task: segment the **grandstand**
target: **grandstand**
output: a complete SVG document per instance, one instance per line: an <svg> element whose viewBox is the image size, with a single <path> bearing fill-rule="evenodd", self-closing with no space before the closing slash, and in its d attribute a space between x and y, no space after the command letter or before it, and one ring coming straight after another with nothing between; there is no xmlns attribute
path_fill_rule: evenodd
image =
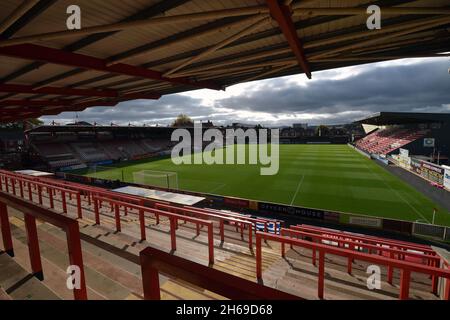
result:
<svg viewBox="0 0 450 320"><path fill-rule="evenodd" d="M411 154L427 157L434 162L436 148L441 155L441 159L447 159L450 152L450 114L443 113L439 114L427 113L409 113L387 112L382 112L357 121L363 125L369 125L371 130L367 135L355 143L356 147L370 154L389 155L397 151L401 148L408 149ZM427 145L424 140L433 142L433 145Z"/></svg>
<svg viewBox="0 0 450 320"><path fill-rule="evenodd" d="M253 218L228 212L159 202L154 200L46 177L33 177L1 170L0 175L0 212L2 220L3 250L9 254L0 255L2 271L0 278L3 297L17 299L71 299L70 292L60 285L65 273L67 254L71 263L78 263L82 271L81 287L73 290L73 298L78 299L244 299L397 299L449 299L450 291L448 261L441 250L425 245L305 225L281 227L283 222L261 218ZM367 267L374 263L382 267L381 290L370 290L364 285ZM15 279L24 275L31 271L40 281L34 279L21 286L19 290L13 289ZM166 274L157 282L149 282L149 277L154 277L153 272ZM280 223L280 228L269 230L269 225ZM256 223L265 227L259 232Z"/></svg>
<svg viewBox="0 0 450 320"><path fill-rule="evenodd" d="M30 146L41 158L50 170L71 170L84 168L90 165L103 164L110 164L114 162L125 160L134 160L153 157L168 150L172 144L169 139L173 129L169 128L135 127L74 125L68 126L55 126L42 126L29 130L25 133Z"/></svg>
<svg viewBox="0 0 450 320"><path fill-rule="evenodd" d="M253 166L182 166L178 173L164 156L170 152L172 127L106 126L81 123L24 128L23 145L12 146L14 156L6 160L2 151L11 145L2 139L0 182L0 300L307 300L450 300L450 226L447 170L440 166L450 154L448 115L380 113L348 127L334 126L327 135L321 126L307 130L293 127L282 131L280 175L262 177ZM125 101L157 100L164 96L199 89L220 91L234 84L300 74L311 80L313 72L400 59L449 57L450 47L450 26L448 0L308 1L276 0L223 1L219 0L77 0L72 6L82 11L83 27L70 28L68 1L46 0L2 0L0 6L0 123L12 123L98 107L113 107ZM391 173L391 167L401 167L433 183L434 199ZM368 5L382 7L382 28L369 30ZM147 182L152 171L166 172L167 186L155 186ZM142 103L147 118L168 119ZM378 127L361 138L359 124ZM142 172L144 186L129 180L135 172ZM176 182L177 190L171 189L169 171ZM235 127L252 128L253 124L235 123ZM7 307L3 310L31 309ZM152 315L160 310L149 309Z"/></svg>

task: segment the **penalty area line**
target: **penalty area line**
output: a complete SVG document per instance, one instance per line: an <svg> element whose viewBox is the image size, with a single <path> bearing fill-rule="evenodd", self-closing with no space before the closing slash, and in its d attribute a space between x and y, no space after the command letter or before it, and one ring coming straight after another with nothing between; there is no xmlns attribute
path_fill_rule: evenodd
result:
<svg viewBox="0 0 450 320"><path fill-rule="evenodd" d="M304 175L302 175L302 177L299 182L295 193L290 204L292 206L294 202L295 198L296 198L302 184L304 179Z"/></svg>

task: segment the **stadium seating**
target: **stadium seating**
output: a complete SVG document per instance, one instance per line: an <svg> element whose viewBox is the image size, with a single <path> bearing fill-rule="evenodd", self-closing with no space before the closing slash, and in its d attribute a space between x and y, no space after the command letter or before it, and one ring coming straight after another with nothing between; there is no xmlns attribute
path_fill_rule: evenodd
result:
<svg viewBox="0 0 450 320"><path fill-rule="evenodd" d="M362 139L356 142L356 146L361 149L371 154L381 154L386 155L412 142L424 137L428 132L428 130L422 130L399 128L394 127L373 132Z"/></svg>
<svg viewBox="0 0 450 320"><path fill-rule="evenodd" d="M69 166L78 165L82 163L80 159L70 147L68 144L62 143L56 142L58 143L50 143L36 144L32 146L38 151L41 156L52 168L56 169Z"/></svg>
<svg viewBox="0 0 450 320"><path fill-rule="evenodd" d="M206 208L178 207L135 196L131 196L114 192L101 188L50 178L31 177L0 170L0 200L7 194L22 198L29 199L37 205L53 209L77 220L82 236L83 259L85 268L88 299L142 299L144 294L140 274L139 255L148 247L172 253L187 260L211 265L204 271L222 272L255 282L258 277L265 287L278 289L271 294L277 294L281 291L298 297L310 299L393 299L397 298L438 299L435 294L437 275L450 278L450 270L438 269L441 259L430 247L407 242L374 237L303 225L280 228L278 232L271 232L268 226L272 224L274 231L279 228L275 220L250 217L236 213ZM39 233L45 280L40 283L51 289L59 298L68 299L73 298L61 281L65 276L66 235L63 230L43 221L37 225ZM221 295L210 292L180 279L176 275L160 284L161 299L223 299ZM23 220L23 216L18 210L8 210L14 239L15 261L24 268L28 265L26 229ZM365 284L367 279L367 268L374 263L382 267L382 290L368 290ZM266 226L261 232L256 232L258 222ZM24 295L9 295L13 298L20 298ZM211 233L207 226L212 226L215 231ZM401 270L415 270L411 274ZM40 298L42 294L36 294L33 298Z"/></svg>
<svg viewBox="0 0 450 320"><path fill-rule="evenodd" d="M50 143L37 143L33 146L41 156L51 167L56 169L69 166L77 165L82 163L86 164L108 160L134 159L141 157L150 156L156 153L166 150L170 147L170 142L163 139L145 139L133 140L117 139L115 140L109 140L94 142L74 142L62 143L58 142Z"/></svg>

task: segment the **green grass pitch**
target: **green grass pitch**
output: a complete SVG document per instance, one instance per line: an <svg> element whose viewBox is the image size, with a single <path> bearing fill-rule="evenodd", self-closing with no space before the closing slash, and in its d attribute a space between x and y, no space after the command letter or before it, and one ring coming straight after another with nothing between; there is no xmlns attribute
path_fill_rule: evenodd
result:
<svg viewBox="0 0 450 320"><path fill-rule="evenodd" d="M413 221L432 222L433 208L438 208L435 224L450 225L450 213L432 202L431 200L378 165L346 145L280 145L280 166L278 174L273 176L260 176L260 165L174 165L170 158L124 163L109 170L99 171L94 175L100 178L120 179L123 170L124 181L133 182L133 171L152 170L177 172L179 189L285 204L299 206Z"/></svg>

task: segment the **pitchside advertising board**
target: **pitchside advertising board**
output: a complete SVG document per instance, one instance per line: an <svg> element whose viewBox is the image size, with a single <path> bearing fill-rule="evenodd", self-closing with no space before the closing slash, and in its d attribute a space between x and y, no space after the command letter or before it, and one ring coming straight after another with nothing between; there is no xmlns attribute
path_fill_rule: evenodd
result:
<svg viewBox="0 0 450 320"><path fill-rule="evenodd" d="M411 159L409 156L409 150L405 149L399 149L399 153L398 155L394 155L395 160L397 161L397 165L407 170L410 170L411 166Z"/></svg>
<svg viewBox="0 0 450 320"><path fill-rule="evenodd" d="M435 164L424 161L421 161L421 173L422 177L438 184L443 185L444 183L444 168Z"/></svg>
<svg viewBox="0 0 450 320"><path fill-rule="evenodd" d="M444 170L444 187L448 190L450 191L450 167L448 166L443 166Z"/></svg>

